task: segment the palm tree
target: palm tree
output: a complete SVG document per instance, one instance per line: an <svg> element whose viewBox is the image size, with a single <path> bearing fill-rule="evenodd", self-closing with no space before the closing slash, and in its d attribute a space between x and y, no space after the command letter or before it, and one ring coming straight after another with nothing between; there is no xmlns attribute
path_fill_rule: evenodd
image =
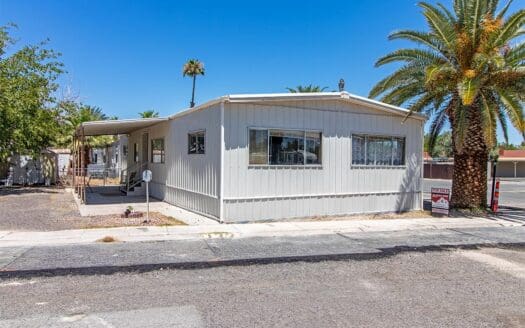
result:
<svg viewBox="0 0 525 328"><path fill-rule="evenodd" d="M64 101L59 103L59 107L63 114L63 121L60 123L63 130L55 145L58 146L73 148L73 135L75 131L82 123L90 121L96 121L112 119L116 119L116 116L108 117L100 108L70 101ZM114 136L89 136L85 138L84 163L87 165L89 157L88 155L91 148L97 148L105 146L116 140Z"/></svg>
<svg viewBox="0 0 525 328"><path fill-rule="evenodd" d="M148 110L144 111L139 113L139 114L141 118L155 118L159 117L159 113L153 110Z"/></svg>
<svg viewBox="0 0 525 328"><path fill-rule="evenodd" d="M507 2L498 12L498 0L453 0L453 11L440 4L434 6L423 2L419 4L428 26L428 32L403 30L392 33L389 40L404 39L417 43L418 47L397 50L379 59L375 66L381 66L393 62L403 64L396 71L376 84L370 92L370 96L394 105L404 105L412 112L422 112L431 118L429 147L432 149L438 136L448 120L452 131L452 142L454 165L451 204L454 208L485 209L487 190L487 164L489 152L497 143L496 136L497 125L501 127L507 140L507 120L525 137L525 122L523 114L523 102L525 98L525 43L516 43L517 38L524 33L525 9L512 14L507 14L511 1Z"/></svg>
<svg viewBox="0 0 525 328"><path fill-rule="evenodd" d="M311 84L306 86L299 85L295 88L285 88L291 93L313 93L322 92L328 88L329 87L321 87L317 85L315 85L315 86Z"/></svg>
<svg viewBox="0 0 525 328"><path fill-rule="evenodd" d="M195 85L196 77L199 75L204 75L205 71L203 63L196 59L190 59L184 64L183 69L183 76L189 76L193 78L192 95L191 101L190 104L190 108L193 108L195 105L194 99L195 91Z"/></svg>

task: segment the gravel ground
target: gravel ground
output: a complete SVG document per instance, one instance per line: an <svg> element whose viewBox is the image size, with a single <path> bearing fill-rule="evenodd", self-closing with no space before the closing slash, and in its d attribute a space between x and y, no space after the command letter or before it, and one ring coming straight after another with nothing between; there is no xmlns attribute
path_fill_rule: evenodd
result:
<svg viewBox="0 0 525 328"><path fill-rule="evenodd" d="M56 188L25 187L23 188L4 188L0 189L0 230L50 231L55 230L71 229L78 227L80 214L78 210L72 194L67 192L64 189Z"/></svg>
<svg viewBox="0 0 525 328"><path fill-rule="evenodd" d="M0 327L229 327L508 327L525 327L525 253L520 249L482 249L440 252L404 253L392 257L373 260L308 263L289 263L235 267L223 267L198 270L165 270L139 274L135 273L98 276L74 276L8 280L0 281Z"/></svg>
<svg viewBox="0 0 525 328"><path fill-rule="evenodd" d="M83 228L105 228L127 226L139 226L146 225L150 226L173 225L185 225L185 223L179 221L174 218L163 215L157 212L150 212L149 219L150 221L147 223L145 222L146 218L145 212L142 217L132 217L125 218L117 216L112 215L98 216L82 217L81 219L82 221L80 227Z"/></svg>
<svg viewBox="0 0 525 328"><path fill-rule="evenodd" d="M74 229L149 225L179 225L183 223L171 217L168 217L156 212L150 213L150 223L144 223L145 217L135 218L122 218L113 215L103 216L81 217L72 194L60 188L23 187L25 188L0 188L0 230L35 231L50 231Z"/></svg>

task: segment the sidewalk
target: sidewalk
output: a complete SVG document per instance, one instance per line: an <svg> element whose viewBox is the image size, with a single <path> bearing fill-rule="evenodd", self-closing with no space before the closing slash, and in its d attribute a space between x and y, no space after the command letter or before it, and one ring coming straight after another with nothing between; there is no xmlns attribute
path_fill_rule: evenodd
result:
<svg viewBox="0 0 525 328"><path fill-rule="evenodd" d="M521 223L504 220L477 218L412 218L410 219L373 220L300 221L244 224L221 224L186 226L153 226L94 229L66 230L43 232L0 231L0 248L7 247L24 246L28 247L37 246L52 246L95 243L102 238L108 236L114 237L120 242L165 241L174 240L192 240L222 238L275 237L322 235L342 233L426 230L462 228L520 226Z"/></svg>
<svg viewBox="0 0 525 328"><path fill-rule="evenodd" d="M420 219L269 223L229 225L98 229L52 232L1 232L0 237L0 277L25 277L45 275L92 274L108 274L116 272L147 271L168 268L190 269L229 265L241 265L267 263L353 259L369 259L392 255L402 251L421 251L445 249L453 247L502 246L525 246L525 226L513 222L482 219L427 218ZM109 234L122 242L104 243L95 241Z"/></svg>

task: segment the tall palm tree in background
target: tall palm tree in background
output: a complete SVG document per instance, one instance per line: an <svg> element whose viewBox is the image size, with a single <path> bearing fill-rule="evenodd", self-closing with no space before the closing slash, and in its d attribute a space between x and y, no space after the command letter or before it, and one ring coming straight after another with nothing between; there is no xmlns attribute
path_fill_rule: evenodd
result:
<svg viewBox="0 0 525 328"><path fill-rule="evenodd" d="M314 93L321 92L325 91L328 87L321 87L317 85L313 86L315 85L309 84L311 85L304 86L300 85L294 88L285 88L291 93Z"/></svg>
<svg viewBox="0 0 525 328"><path fill-rule="evenodd" d="M196 59L191 59L183 65L183 76L189 76L193 78L192 95L191 101L190 104L190 108L193 108L195 105L194 99L195 91L195 87L196 77L199 75L204 75L205 71L203 63Z"/></svg>
<svg viewBox="0 0 525 328"><path fill-rule="evenodd" d="M379 59L375 66L380 66L394 62L403 64L396 71L379 82L370 92L370 96L394 105L404 105L412 112L423 112L431 118L430 136L428 144L431 149L448 119L452 132L452 144L454 159L454 166L451 205L456 208L485 208L487 191L487 164L489 151L497 145L496 130L499 123L507 140L507 120L511 123L525 139L525 123L523 113L523 104L525 97L525 43L517 43L517 37L524 35L525 9L512 14L507 13L511 2L506 3L498 12L498 0L453 0L453 11L440 4L434 6L424 2L419 3L428 26L428 32L405 30L395 32L388 36L390 40L403 39L415 42L419 47L397 50Z"/></svg>
<svg viewBox="0 0 525 328"><path fill-rule="evenodd" d="M153 110L148 110L144 111L139 113L139 114L141 118L155 118L159 117L159 113Z"/></svg>

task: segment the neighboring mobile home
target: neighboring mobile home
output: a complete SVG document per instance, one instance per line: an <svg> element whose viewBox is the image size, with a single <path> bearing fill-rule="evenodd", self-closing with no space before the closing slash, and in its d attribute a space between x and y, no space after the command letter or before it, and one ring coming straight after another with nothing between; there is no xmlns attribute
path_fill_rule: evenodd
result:
<svg viewBox="0 0 525 328"><path fill-rule="evenodd" d="M230 95L222 97L165 118L91 122L84 123L77 132L86 135L128 133L128 175L139 176L146 167L152 171L151 195L172 204L216 219L222 222L234 222L303 217L414 210L422 209L422 180L423 128L425 117L418 114L407 115L407 110L343 92L330 93Z"/></svg>

